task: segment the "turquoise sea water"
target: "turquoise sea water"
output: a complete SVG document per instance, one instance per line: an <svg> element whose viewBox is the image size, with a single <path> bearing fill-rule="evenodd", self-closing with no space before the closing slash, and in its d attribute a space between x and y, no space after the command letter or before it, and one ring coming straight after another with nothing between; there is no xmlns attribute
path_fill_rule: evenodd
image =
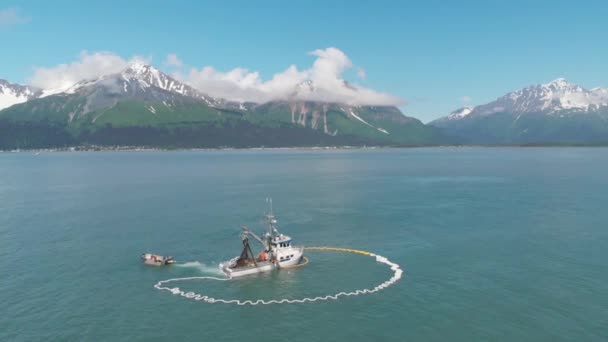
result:
<svg viewBox="0 0 608 342"><path fill-rule="evenodd" d="M0 153L0 341L18 341L145 341L394 341L417 340L439 341L608 340L608 148L434 148L426 149L309 151L305 150L157 152L29 153ZM379 253L402 265L406 276L393 286L375 294L317 303L244 307L197 302L153 289L155 282L167 278L214 275L218 263L240 253L239 225L246 224L260 232L266 196L273 196L280 228L302 245L323 245L361 249ZM220 298L263 299L315 296L373 286L391 276L389 269L364 256L308 251L309 266L229 282L193 281L178 286ZM169 268L142 267L139 260L141 252L167 253L188 264Z"/></svg>

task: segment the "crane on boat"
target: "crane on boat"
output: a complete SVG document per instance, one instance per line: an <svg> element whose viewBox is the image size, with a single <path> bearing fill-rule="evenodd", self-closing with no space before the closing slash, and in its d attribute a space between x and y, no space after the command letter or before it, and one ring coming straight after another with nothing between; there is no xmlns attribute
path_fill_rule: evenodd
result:
<svg viewBox="0 0 608 342"><path fill-rule="evenodd" d="M248 227L243 225L244 226L241 226L242 229L244 234L252 236L253 238L259 242L267 249L268 249L268 245L266 241L265 241L256 234L251 231Z"/></svg>

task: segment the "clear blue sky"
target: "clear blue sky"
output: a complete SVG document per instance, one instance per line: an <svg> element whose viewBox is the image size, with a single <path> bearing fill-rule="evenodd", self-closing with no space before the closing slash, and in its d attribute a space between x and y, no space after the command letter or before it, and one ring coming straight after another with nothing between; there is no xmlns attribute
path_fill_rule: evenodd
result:
<svg viewBox="0 0 608 342"><path fill-rule="evenodd" d="M345 52L355 64L364 68L368 77L359 84L406 99L408 103L401 108L404 112L425 121L444 115L464 104L462 97L470 97L470 104L482 104L512 90L562 77L586 87L608 86L608 2L604 1L441 1L233 1L18 1L2 0L0 9L15 9L21 18L0 24L0 40L4 51L0 55L0 77L17 82L26 82L34 66L51 66L74 61L82 50L114 52L126 58L136 55L150 56L159 67L168 53L175 53L189 66L201 67L207 65L226 71L238 66L259 71L265 79L293 64L306 69L314 60L307 52L332 46Z"/></svg>

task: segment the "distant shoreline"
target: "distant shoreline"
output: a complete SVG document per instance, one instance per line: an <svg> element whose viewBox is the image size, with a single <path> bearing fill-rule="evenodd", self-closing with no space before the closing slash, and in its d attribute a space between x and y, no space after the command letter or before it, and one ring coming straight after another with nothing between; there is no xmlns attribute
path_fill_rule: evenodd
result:
<svg viewBox="0 0 608 342"><path fill-rule="evenodd" d="M395 149L448 148L452 149L471 148L607 148L608 144L600 145L573 145L548 144L546 145L465 145L401 146L302 146L280 147L228 147L206 148L171 148L149 147L123 146L108 147L106 146L82 146L55 148L31 149L22 149L0 150L0 153L42 153L65 152L160 152L203 151L252 151L275 150L309 150L314 151L337 150L380 150Z"/></svg>

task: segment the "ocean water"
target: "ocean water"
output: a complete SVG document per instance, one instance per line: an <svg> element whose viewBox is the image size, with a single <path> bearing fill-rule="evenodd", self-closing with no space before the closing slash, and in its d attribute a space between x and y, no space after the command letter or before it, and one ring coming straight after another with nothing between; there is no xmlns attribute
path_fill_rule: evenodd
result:
<svg viewBox="0 0 608 342"><path fill-rule="evenodd" d="M608 340L608 148L431 148L425 149L136 152L0 153L0 341L233 341L476 341L594 341ZM240 253L239 225L245 224L260 232L266 197L272 195L280 229L301 245L346 247L376 252L401 265L406 274L398 283L378 293L329 301L293 305L239 306L198 302L153 289L158 280L180 277L217 275L217 264ZM389 269L362 255L306 251L311 263L304 267L230 281L195 281L180 283L178 287L219 298L254 299L299 298L372 287L392 276ZM143 267L138 258L143 251L171 255L184 264L166 268Z"/></svg>

